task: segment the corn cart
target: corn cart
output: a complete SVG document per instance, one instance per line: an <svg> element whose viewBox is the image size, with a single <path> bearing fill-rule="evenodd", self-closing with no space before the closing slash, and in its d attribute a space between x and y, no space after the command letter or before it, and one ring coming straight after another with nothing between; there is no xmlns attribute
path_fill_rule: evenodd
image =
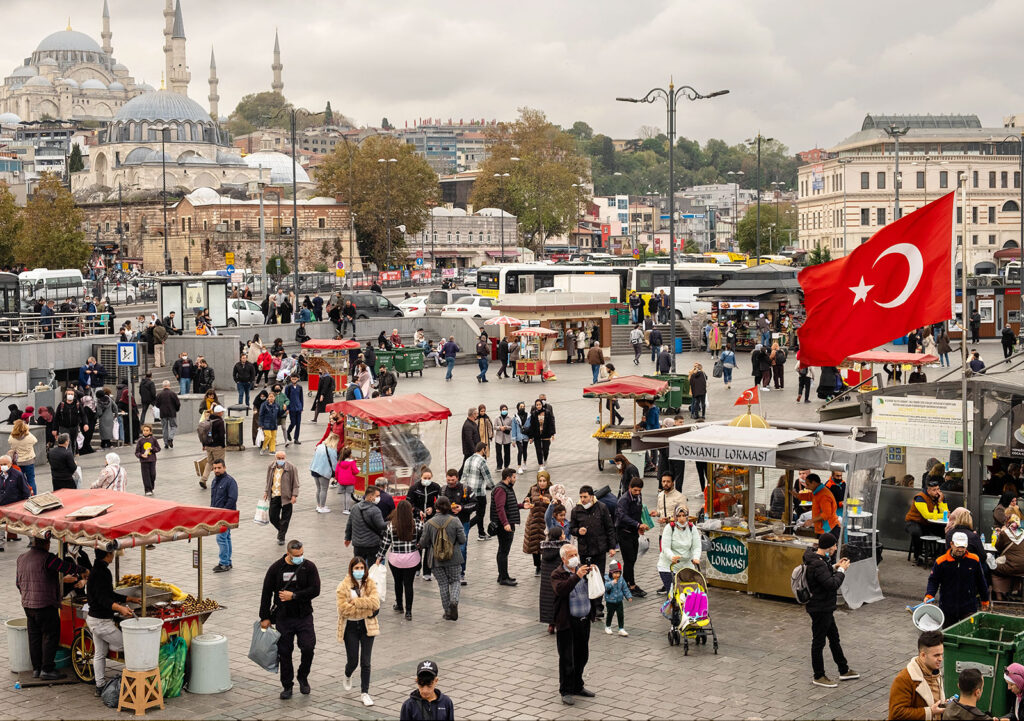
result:
<svg viewBox="0 0 1024 721"><path fill-rule="evenodd" d="M386 490L398 500L406 496L411 485L420 478L423 470L429 467L437 475L447 469L447 419L452 415L450 410L420 393L331 403L326 408L327 412L336 411L345 417L344 447L351 449L353 458L359 469L353 490L355 497L361 497L367 486L377 484L381 476L387 480Z"/></svg>
<svg viewBox="0 0 1024 721"><path fill-rule="evenodd" d="M598 440L598 456L597 463L599 471L603 471L605 462L611 460L625 449L630 449L634 430L638 422L637 401L643 399L654 401L668 389L668 382L638 376L623 376L583 388L584 398L598 398L598 430L591 435ZM608 422L603 421L606 402L619 399L631 399L633 403L633 418L631 424L611 425L611 413Z"/></svg>
<svg viewBox="0 0 1024 721"><path fill-rule="evenodd" d="M64 557L68 545L112 550L139 549L140 573L122 577L120 573L120 558L116 558L112 572L115 579L115 593L128 599L139 598L125 603L140 616L163 619L161 643L180 635L188 645L192 638L203 633L203 625L213 612L222 608L215 600L204 598L202 538L238 527L239 512L209 507L184 505L170 501L103 489L62 489L33 498L59 501L61 505L35 515L23 501L0 507L0 524L5 524L8 532L35 537L52 537L58 540L57 554ZM84 594L65 595L62 583L59 646L70 651L71 666L78 680L90 683L95 679L92 664L94 647L91 633L87 626ZM147 575L147 545L196 540L194 560L197 564L197 590L195 595L185 593L173 585ZM108 657L123 663L123 654L112 650Z"/></svg>
<svg viewBox="0 0 1024 721"><path fill-rule="evenodd" d="M538 326L519 329L510 334L520 342L520 356L516 363L516 375L520 382L529 382L535 377L539 377L543 383L548 377L551 356L558 333L556 331Z"/></svg>
<svg viewBox="0 0 1024 721"><path fill-rule="evenodd" d="M325 371L334 378L336 391L341 391L347 386L348 368L348 350L361 347L358 341L350 339L312 339L301 344L302 351L311 351L307 361L308 383L308 394L311 398L318 390L320 374Z"/></svg>
<svg viewBox="0 0 1024 721"><path fill-rule="evenodd" d="M873 364L890 364L901 369L901 383L907 384L910 370L937 363L940 359L933 354L880 351L867 351L849 356L840 364L839 368L846 385L852 387L860 385L859 390L863 392L870 392L878 389L877 385L871 380L874 375Z"/></svg>

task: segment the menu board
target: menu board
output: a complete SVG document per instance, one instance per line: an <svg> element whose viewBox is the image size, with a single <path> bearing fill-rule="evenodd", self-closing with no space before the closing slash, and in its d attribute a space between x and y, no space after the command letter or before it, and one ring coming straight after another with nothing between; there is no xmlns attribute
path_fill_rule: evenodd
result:
<svg viewBox="0 0 1024 721"><path fill-rule="evenodd" d="M906 397L900 398L875 396L872 400L872 424L877 430L877 441L881 444L945 450L963 450L963 401L919 397ZM973 432L973 402L967 401L967 411L969 434ZM972 446L973 440L969 435L968 446Z"/></svg>

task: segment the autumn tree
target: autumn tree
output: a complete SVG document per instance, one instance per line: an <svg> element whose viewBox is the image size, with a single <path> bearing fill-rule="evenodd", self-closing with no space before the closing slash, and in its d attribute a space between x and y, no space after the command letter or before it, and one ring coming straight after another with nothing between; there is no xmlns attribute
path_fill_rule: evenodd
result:
<svg viewBox="0 0 1024 721"><path fill-rule="evenodd" d="M16 205L15 198L6 183L0 183L0 267L10 267L14 262L17 240L22 227L21 209Z"/></svg>
<svg viewBox="0 0 1024 721"><path fill-rule="evenodd" d="M498 207L518 217L528 241L527 245L537 251L542 250L546 238L568 232L575 221L579 202L589 200L589 195L580 195L574 184L586 184L590 179L589 161L577 150L577 138L548 121L543 112L529 108L522 108L518 119L511 123L501 123L489 130L489 158L482 164L480 175L474 184L471 201L475 208Z"/></svg>
<svg viewBox="0 0 1024 721"><path fill-rule="evenodd" d="M406 234L415 235L422 231L427 219L428 205L436 201L439 189L436 175L425 159L415 154L413 146L388 136L369 136L358 145L339 144L316 170L317 193L326 196L339 196L348 203L354 215L361 254L382 269L391 264L404 264L405 258L403 233L397 227L404 224ZM388 245L388 225L392 228Z"/></svg>
<svg viewBox="0 0 1024 721"><path fill-rule="evenodd" d="M794 244L797 238L797 213L795 205L791 203L781 203L777 204L762 200L760 211L760 255L776 254L783 246ZM736 236L741 251L752 255L757 252L757 212L756 205L752 204L738 224Z"/></svg>
<svg viewBox="0 0 1024 721"><path fill-rule="evenodd" d="M22 224L15 244L15 260L30 267L78 268L85 264L92 252L92 248L84 239L85 235L82 229L83 217L71 194L61 183L59 178L51 173L43 173L40 181L22 213Z"/></svg>

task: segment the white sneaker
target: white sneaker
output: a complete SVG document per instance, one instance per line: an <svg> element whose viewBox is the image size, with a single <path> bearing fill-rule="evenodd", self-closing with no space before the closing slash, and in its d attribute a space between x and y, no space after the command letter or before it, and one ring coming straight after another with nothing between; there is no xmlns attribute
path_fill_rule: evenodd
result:
<svg viewBox="0 0 1024 721"><path fill-rule="evenodd" d="M544 471L546 470L545 465L540 465L538 469L538 471Z"/></svg>
<svg viewBox="0 0 1024 721"><path fill-rule="evenodd" d="M605 626L605 633L609 635L613 635L613 631L611 627L609 626Z"/></svg>
<svg viewBox="0 0 1024 721"><path fill-rule="evenodd" d="M374 705L373 699L371 697L368 693L364 693L361 695L361 699L364 705L368 707Z"/></svg>
<svg viewBox="0 0 1024 721"><path fill-rule="evenodd" d="M330 508L325 506L321 510L322 513L330 513L331 511L331 509Z"/></svg>
<svg viewBox="0 0 1024 721"><path fill-rule="evenodd" d="M628 632L624 629L620 628L618 631L618 635L624 637L625 637L629 636Z"/></svg>
<svg viewBox="0 0 1024 721"><path fill-rule="evenodd" d="M343 680L343 686L346 691L350 691L352 688L352 680L350 676L345 676Z"/></svg>
<svg viewBox="0 0 1024 721"><path fill-rule="evenodd" d="M344 511L343 509L343 514L346 515L350 515L350 510L346 509Z"/></svg>

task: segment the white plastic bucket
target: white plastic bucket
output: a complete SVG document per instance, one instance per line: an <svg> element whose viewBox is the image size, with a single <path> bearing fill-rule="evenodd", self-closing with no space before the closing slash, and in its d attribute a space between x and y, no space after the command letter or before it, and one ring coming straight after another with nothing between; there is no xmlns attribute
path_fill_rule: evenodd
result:
<svg viewBox="0 0 1024 721"><path fill-rule="evenodd" d="M159 654L161 634L163 622L160 618L130 618L121 622L121 628L124 646L125 668L132 671L149 671L159 667Z"/></svg>
<svg viewBox="0 0 1024 721"><path fill-rule="evenodd" d="M944 624L944 614L938 606L931 604L921 604L913 611L913 621L916 628L921 631L930 631L941 630Z"/></svg>
<svg viewBox="0 0 1024 721"><path fill-rule="evenodd" d="M8 655L11 673L17 673L33 670L28 640L27 618L14 618L5 622L8 648Z"/></svg>

